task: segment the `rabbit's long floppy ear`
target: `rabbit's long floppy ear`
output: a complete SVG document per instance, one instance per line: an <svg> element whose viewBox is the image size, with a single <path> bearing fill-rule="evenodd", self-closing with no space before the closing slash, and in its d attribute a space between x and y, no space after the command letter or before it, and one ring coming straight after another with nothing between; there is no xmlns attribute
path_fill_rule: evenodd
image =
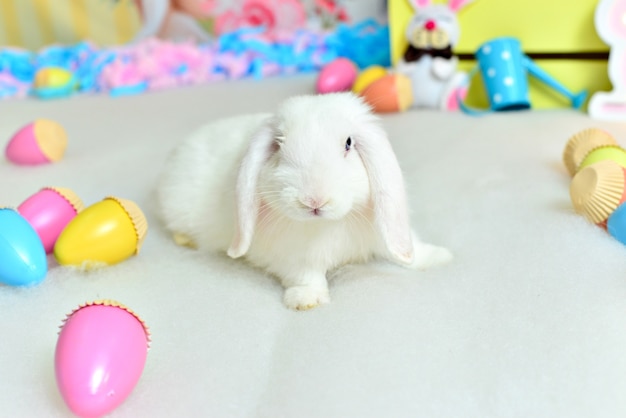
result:
<svg viewBox="0 0 626 418"><path fill-rule="evenodd" d="M408 2L414 10L417 13L419 9L423 9L431 4L431 0L407 0Z"/></svg>
<svg viewBox="0 0 626 418"><path fill-rule="evenodd" d="M234 237L227 252L230 257L235 258L243 256L249 249L253 236L259 208L259 203L256 193L260 171L272 153L273 144L275 135L272 121L268 120L252 137L250 143L241 163L238 174L235 193L236 197L236 228Z"/></svg>
<svg viewBox="0 0 626 418"><path fill-rule="evenodd" d="M470 3L471 3L475 0L449 0L448 2L448 6L452 11L456 13Z"/></svg>
<svg viewBox="0 0 626 418"><path fill-rule="evenodd" d="M414 253L406 192L403 177L398 161L385 132L378 124L371 124L358 135L355 146L363 162L369 177L371 194L375 215L375 223L391 256L402 263L410 264L413 260Z"/></svg>

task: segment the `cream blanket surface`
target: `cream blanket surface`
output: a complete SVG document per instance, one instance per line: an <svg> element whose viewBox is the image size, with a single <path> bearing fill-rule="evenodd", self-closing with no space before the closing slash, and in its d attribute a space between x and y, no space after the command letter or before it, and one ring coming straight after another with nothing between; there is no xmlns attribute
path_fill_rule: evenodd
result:
<svg viewBox="0 0 626 418"><path fill-rule="evenodd" d="M6 142L17 129L36 118L53 118L66 128L69 142L65 157L56 163L29 168L0 161L0 205L16 206L44 186L70 187L88 206L110 195L133 200L143 209L151 226L140 254L121 263L86 273L60 266L50 257L47 278L35 287L21 289L0 284L0 408L4 417L71 417L55 385L54 354L58 328L66 314L82 303L103 298L115 299L138 312L150 328L153 341L141 379L128 399L110 415L114 417L521 417L622 417L626 415L626 247L573 212L568 193L570 179L560 158L569 136L592 125L604 128L626 145L626 124L594 121L584 114L568 110L518 112L475 118L462 114L417 110L381 116L406 176L413 224L424 240L450 248L456 256L450 264L420 273L383 263L343 267L330 275L332 303L307 312L294 312L283 307L281 286L267 274L223 255L211 255L176 246L156 217L153 194L157 176L169 151L192 130L212 119L249 112L272 111L284 97L314 91L312 76L291 78L230 82L128 97L78 96L51 102L25 100L0 102L0 138Z"/></svg>

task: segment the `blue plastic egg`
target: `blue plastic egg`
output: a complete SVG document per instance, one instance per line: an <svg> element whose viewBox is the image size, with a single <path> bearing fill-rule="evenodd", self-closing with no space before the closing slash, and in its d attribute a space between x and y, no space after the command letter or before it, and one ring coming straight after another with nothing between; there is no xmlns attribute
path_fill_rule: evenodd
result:
<svg viewBox="0 0 626 418"><path fill-rule="evenodd" d="M46 253L42 242L34 228L29 224L27 220L16 211L8 208L0 208L0 283L16 286L27 286L37 284L43 280L47 273L47 264Z"/></svg>
<svg viewBox="0 0 626 418"><path fill-rule="evenodd" d="M626 204L621 204L609 217L607 221L607 230L609 234L622 243L626 245Z"/></svg>

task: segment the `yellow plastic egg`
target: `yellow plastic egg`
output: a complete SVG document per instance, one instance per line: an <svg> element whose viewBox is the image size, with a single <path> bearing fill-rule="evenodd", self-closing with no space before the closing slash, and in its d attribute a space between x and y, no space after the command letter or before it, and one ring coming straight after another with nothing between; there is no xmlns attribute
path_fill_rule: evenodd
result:
<svg viewBox="0 0 626 418"><path fill-rule="evenodd" d="M70 95L77 88L78 84L77 80L73 73L63 68L57 67L44 67L37 71L36 75L35 75L33 92L36 96L42 99L52 99L66 97Z"/></svg>
<svg viewBox="0 0 626 418"><path fill-rule="evenodd" d="M359 74L356 79L352 87L352 91L357 94L361 93L365 88L375 81L383 77L387 74L387 70L383 67L378 65L373 65L368 67Z"/></svg>
<svg viewBox="0 0 626 418"><path fill-rule="evenodd" d="M147 233L148 226L145 216L139 207L132 201L115 197L108 197L103 200L86 208L72 219L59 236L54 247L54 255L59 265L69 265L89 269L118 263L138 253Z"/></svg>
<svg viewBox="0 0 626 418"><path fill-rule="evenodd" d="M46 67L41 69L35 74L35 78L34 83L35 88L41 88L58 87L65 86L69 83L73 82L73 76L71 72L62 68L58 67Z"/></svg>

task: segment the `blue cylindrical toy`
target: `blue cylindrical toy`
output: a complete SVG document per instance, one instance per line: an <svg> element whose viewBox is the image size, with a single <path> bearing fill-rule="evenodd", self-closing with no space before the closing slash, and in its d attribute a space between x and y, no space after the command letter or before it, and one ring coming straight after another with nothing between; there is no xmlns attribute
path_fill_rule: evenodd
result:
<svg viewBox="0 0 626 418"><path fill-rule="evenodd" d="M584 91L574 94L531 60L523 51L519 40L511 37L501 37L486 42L479 47L475 54L477 61L477 65L470 73L470 79L475 73L480 72L489 102L490 109L475 109L465 104L461 98L457 96L459 106L465 113L476 115L498 111L522 110L531 108L529 96L528 74L568 98L573 108L580 108L584 103L588 93Z"/></svg>
<svg viewBox="0 0 626 418"><path fill-rule="evenodd" d="M521 110L530 108L528 89L527 72L520 43L516 38L498 38L484 44L476 51L476 56L483 80L491 105L491 109L496 111L513 110Z"/></svg>

